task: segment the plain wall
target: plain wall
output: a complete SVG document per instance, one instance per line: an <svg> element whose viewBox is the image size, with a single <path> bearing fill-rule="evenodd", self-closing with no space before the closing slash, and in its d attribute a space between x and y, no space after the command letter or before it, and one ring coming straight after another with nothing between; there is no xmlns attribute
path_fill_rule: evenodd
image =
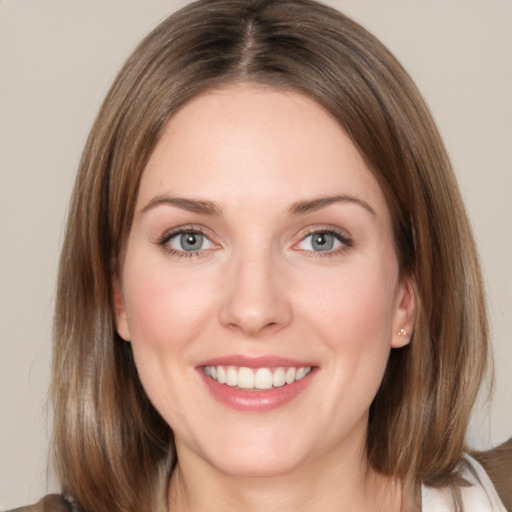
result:
<svg viewBox="0 0 512 512"><path fill-rule="evenodd" d="M182 2L157 0L0 0L0 419L0 509L33 502L48 490L45 478L48 425L43 417L50 363L50 333L57 261L68 200L83 144L104 94L116 73L139 39ZM483 408L471 427L470 440L480 448L501 442L512 435L512 171L512 1L503 0L341 0L328 2L352 16L382 39L410 72L424 94L438 122L454 164L478 242L487 283L496 363L496 391L491 409ZM55 488L50 478L49 489Z"/></svg>

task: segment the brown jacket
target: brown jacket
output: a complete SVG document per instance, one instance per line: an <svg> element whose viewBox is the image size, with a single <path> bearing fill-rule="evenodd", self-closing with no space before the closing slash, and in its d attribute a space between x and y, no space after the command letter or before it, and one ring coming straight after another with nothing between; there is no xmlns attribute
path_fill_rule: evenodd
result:
<svg viewBox="0 0 512 512"><path fill-rule="evenodd" d="M62 495L53 494L45 497L35 504L34 505L17 508L6 512L72 512L72 505L61 496Z"/></svg>

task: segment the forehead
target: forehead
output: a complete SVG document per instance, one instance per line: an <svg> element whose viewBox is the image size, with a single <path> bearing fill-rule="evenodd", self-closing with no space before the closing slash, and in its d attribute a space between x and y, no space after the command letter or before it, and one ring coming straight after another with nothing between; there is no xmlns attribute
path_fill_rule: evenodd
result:
<svg viewBox="0 0 512 512"><path fill-rule="evenodd" d="M273 204L282 204L313 196L323 196L342 193L357 196L372 203L377 210L387 210L381 189L359 152L337 121L315 101L298 93L251 85L235 85L209 91L192 100L170 119L143 173L139 195L139 208L158 194L186 195L233 204L247 205L250 201L258 202L264 199Z"/></svg>

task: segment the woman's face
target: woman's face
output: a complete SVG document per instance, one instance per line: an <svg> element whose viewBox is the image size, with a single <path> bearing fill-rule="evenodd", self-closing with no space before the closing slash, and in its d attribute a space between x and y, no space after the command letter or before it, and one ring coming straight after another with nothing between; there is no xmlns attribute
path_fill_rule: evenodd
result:
<svg viewBox="0 0 512 512"><path fill-rule="evenodd" d="M151 401L174 431L179 462L192 461L234 475L278 475L342 454L360 455L365 439L369 407L380 384L391 347L402 346L407 340L395 333L412 328L413 301L410 283L401 279L393 242L390 214L382 192L359 153L337 122L312 100L299 94L249 85L238 85L211 91L192 100L170 120L143 174L120 283L114 285L118 332L131 343L140 378Z"/></svg>

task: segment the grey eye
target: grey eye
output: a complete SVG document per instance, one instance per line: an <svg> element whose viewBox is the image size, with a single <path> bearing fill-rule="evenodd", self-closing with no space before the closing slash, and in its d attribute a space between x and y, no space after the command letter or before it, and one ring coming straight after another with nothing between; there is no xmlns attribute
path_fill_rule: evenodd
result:
<svg viewBox="0 0 512 512"><path fill-rule="evenodd" d="M325 251L330 250L334 247L335 239L334 235L327 233L316 233L311 235L312 239L311 238L311 243L313 250L318 251Z"/></svg>
<svg viewBox="0 0 512 512"><path fill-rule="evenodd" d="M326 231L327 232L318 232L312 233L304 237L304 239L297 245L298 249L315 252L325 252L335 250L342 246L342 242L337 234Z"/></svg>
<svg viewBox="0 0 512 512"><path fill-rule="evenodd" d="M180 252L196 252L211 248L215 246L206 236L199 232L193 231L195 232L179 232L170 237L166 243L174 250Z"/></svg>
<svg viewBox="0 0 512 512"><path fill-rule="evenodd" d="M188 251L196 251L201 249L203 244L203 235L199 233L184 233L179 236L179 240L181 249Z"/></svg>

